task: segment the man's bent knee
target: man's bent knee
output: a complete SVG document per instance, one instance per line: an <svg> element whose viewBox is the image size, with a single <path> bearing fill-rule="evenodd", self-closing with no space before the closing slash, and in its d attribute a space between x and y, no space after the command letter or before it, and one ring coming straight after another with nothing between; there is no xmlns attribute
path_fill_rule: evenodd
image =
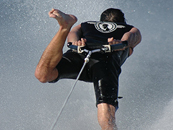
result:
<svg viewBox="0 0 173 130"><path fill-rule="evenodd" d="M50 71L46 70L43 69L41 72L41 69L36 68L35 72L35 76L41 83L45 83L53 80L58 77L58 71L55 67L55 69Z"/></svg>

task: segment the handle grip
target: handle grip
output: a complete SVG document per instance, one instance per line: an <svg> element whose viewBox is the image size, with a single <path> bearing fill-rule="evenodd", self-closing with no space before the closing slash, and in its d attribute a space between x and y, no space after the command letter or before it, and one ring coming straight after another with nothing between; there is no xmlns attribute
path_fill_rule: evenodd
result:
<svg viewBox="0 0 173 130"><path fill-rule="evenodd" d="M69 48L74 50L78 52L78 53L82 53L84 49L89 50L100 49L100 51L107 52L112 52L112 51L121 49L127 46L128 46L128 42L127 41L123 41L122 43L110 45L106 45L92 46L80 46L72 45L72 42L68 42L67 44L67 48L68 46Z"/></svg>

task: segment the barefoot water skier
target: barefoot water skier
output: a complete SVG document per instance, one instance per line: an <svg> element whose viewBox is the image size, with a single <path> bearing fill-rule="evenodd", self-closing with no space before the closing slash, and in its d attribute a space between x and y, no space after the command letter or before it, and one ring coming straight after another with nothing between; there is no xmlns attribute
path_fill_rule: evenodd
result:
<svg viewBox="0 0 173 130"><path fill-rule="evenodd" d="M122 43L124 41L128 41L128 46L123 48L119 50L108 53L102 53L98 52L91 55L89 63L85 67L79 79L79 80L87 82L93 82L95 91L96 99L96 104L98 111L98 121L100 126L102 130L116 130L115 113L118 107L118 78L121 72L121 66L125 61L132 53L135 46L140 43L141 39L140 31L136 28L130 25L126 24L124 14L121 10L111 8L106 10L101 14L100 21L90 21L84 22L77 26L73 28L71 27L77 22L77 18L73 15L66 14L57 9L53 9L49 12L49 16L56 19L59 24L59 30L48 45L44 51L37 66L35 71L35 75L38 80L43 83L49 82L53 83L58 81L60 79L67 78L75 80L83 64L86 53L79 53L69 50L63 54L62 50L66 40L73 43L73 45L82 46L88 46L101 45L107 42L109 45Z"/></svg>

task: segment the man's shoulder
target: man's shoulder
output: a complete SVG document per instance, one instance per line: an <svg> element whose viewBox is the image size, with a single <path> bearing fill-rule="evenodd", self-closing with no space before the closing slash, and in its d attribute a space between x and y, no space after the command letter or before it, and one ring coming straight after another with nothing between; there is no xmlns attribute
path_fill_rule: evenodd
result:
<svg viewBox="0 0 173 130"><path fill-rule="evenodd" d="M86 21L81 23L82 24L94 24L100 21Z"/></svg>
<svg viewBox="0 0 173 130"><path fill-rule="evenodd" d="M86 26L84 27L91 26L95 26L96 28L100 27L101 28L105 27L118 28L132 28L135 26L126 23L114 22L99 21L87 21L82 23L81 22L81 26Z"/></svg>
<svg viewBox="0 0 173 130"><path fill-rule="evenodd" d="M100 21L86 21L84 22L80 23L83 24L112 24L110 23L118 25L130 26L134 26L126 23L118 22L114 22Z"/></svg>

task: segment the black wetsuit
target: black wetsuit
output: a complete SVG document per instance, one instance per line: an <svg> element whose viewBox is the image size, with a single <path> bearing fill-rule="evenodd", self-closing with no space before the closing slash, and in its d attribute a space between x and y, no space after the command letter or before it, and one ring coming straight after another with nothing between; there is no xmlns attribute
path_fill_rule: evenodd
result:
<svg viewBox="0 0 173 130"><path fill-rule="evenodd" d="M103 103L107 103L112 105L116 107L117 108L118 107L118 103L117 99L118 95L118 79L119 75L121 72L121 66L124 62L128 56L129 52L129 51L128 47L126 50L122 51L117 51L110 53L93 53L90 58L89 63L87 63L79 79L80 80L88 82L93 82L94 84L95 91L96 97L96 104ZM130 31L133 26L122 23L102 22L92 21L88 21L90 22L85 22L81 24L82 33L83 35L82 37L87 39L87 41L86 45L88 46L92 45L90 43L97 45L101 45L107 43L107 39L113 37L120 40L124 34L125 33L129 31ZM61 79L66 79L64 78L72 79L76 79L77 76L84 62L84 58L85 58L87 54L85 53L79 54L70 50L68 50L63 56L62 60L61 60L57 66L58 72L59 72L59 76L53 81L51 82L55 82Z"/></svg>

